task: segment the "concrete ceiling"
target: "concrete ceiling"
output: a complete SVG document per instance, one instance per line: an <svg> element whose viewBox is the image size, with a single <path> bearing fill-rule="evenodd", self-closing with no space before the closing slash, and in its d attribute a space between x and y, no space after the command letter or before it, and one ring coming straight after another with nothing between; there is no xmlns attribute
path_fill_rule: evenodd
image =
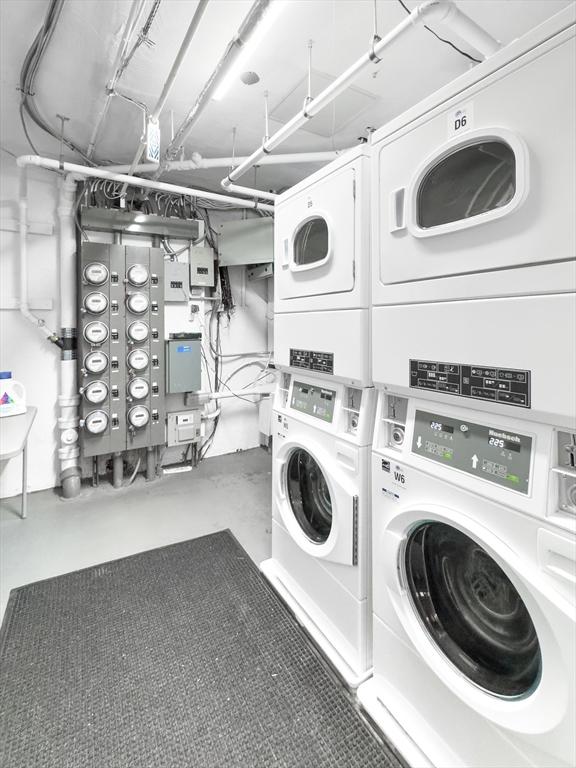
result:
<svg viewBox="0 0 576 768"><path fill-rule="evenodd" d="M253 86L238 83L222 101L209 103L186 142L185 158L196 152L206 157L231 155L233 127L237 128L236 155L248 154L260 144L264 131L264 91L269 91L270 114L285 117L286 108L307 73L308 41L313 40L313 64L317 83L338 75L368 49L373 32L374 0L288 0L288 5L245 68L257 72L261 80ZM68 115L67 132L77 144L85 148L105 97L104 86L110 75L123 24L131 6L130 0L67 0L37 77L35 103L54 127L58 125L56 114ZM382 63L358 79L356 99L343 96L335 101L308 131L301 131L282 146L281 152L314 151L352 146L370 125L376 128L468 69L473 63L423 29L417 29L385 53ZM160 121L164 146L170 135L171 110L178 128L251 5L251 0L211 0ZM48 0L1 0L0 4L1 56L0 131L2 147L15 154L31 152L19 123L17 86L22 61L45 16ZM153 108L196 6L198 0L163 0L150 32L154 47L141 46L119 84L121 91ZM573 0L456 0L459 7L506 45L569 4ZM141 110L119 99L114 99L96 149L96 160L118 163L131 162L142 131ZM257 186L279 189L292 184L314 170L313 166L267 166L257 170ZM398 0L377 0L378 32L383 35L407 15ZM165 180L217 189L222 170L166 174ZM59 143L33 125L29 130L40 153L56 158ZM439 26L435 31L472 53L470 48ZM254 174L250 171L240 183L254 184ZM271 133L282 123L271 119ZM416 0L405 0L408 7L416 7ZM66 158L78 161L78 157L67 151ZM148 0L145 15L153 3Z"/></svg>

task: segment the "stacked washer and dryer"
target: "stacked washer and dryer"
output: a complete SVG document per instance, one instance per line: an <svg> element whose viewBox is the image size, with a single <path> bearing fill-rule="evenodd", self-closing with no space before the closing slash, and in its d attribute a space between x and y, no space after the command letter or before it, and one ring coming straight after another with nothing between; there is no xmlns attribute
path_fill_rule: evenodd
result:
<svg viewBox="0 0 576 768"><path fill-rule="evenodd" d="M260 566L261 570L352 688L369 677L372 665L370 530L370 457L376 397L370 379L369 298L369 151L365 145L346 153L281 196L275 206L275 363L282 371L273 411L273 495L272 556Z"/></svg>
<svg viewBox="0 0 576 768"><path fill-rule="evenodd" d="M372 163L372 336L372 368L378 399L372 458L374 676L358 688L359 700L412 766L495 768L576 765L576 255L575 214L576 59L573 6L505 48L374 135Z"/></svg>

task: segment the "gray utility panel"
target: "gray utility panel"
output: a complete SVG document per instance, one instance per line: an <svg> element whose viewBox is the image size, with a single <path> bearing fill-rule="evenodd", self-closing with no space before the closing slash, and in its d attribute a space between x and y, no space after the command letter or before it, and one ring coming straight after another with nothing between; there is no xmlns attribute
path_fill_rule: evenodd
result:
<svg viewBox="0 0 576 768"><path fill-rule="evenodd" d="M412 452L429 459L515 491L527 494L529 489L532 446L532 438L528 436L497 427L477 424L463 419L456 419L433 413L416 410L412 448Z"/></svg>
<svg viewBox="0 0 576 768"><path fill-rule="evenodd" d="M228 221L220 224L218 244L219 248L219 266L238 266L273 262L274 256L273 220L270 216L262 218L253 218L237 221Z"/></svg>
<svg viewBox="0 0 576 768"><path fill-rule="evenodd" d="M190 247L189 264L190 273L189 278L190 286L195 287L214 287L214 253L211 248L203 247Z"/></svg>
<svg viewBox="0 0 576 768"><path fill-rule="evenodd" d="M178 338L172 338L166 342L166 392L171 393L182 393L199 391L201 387L201 334L184 334Z"/></svg>
<svg viewBox="0 0 576 768"><path fill-rule="evenodd" d="M162 249L90 243L83 243L80 248L79 279L79 313L78 354L81 428L80 439L83 456L87 457L165 443L164 381L164 321L163 254Z"/></svg>

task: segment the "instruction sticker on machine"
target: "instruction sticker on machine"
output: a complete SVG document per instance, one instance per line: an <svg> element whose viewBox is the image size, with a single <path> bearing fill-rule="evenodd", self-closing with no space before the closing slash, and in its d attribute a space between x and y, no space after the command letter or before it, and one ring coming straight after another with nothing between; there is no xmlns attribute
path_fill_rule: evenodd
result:
<svg viewBox="0 0 576 768"><path fill-rule="evenodd" d="M528 494L529 489L532 445L532 437L504 429L453 418L434 413L416 410L412 452L423 457L517 492Z"/></svg>

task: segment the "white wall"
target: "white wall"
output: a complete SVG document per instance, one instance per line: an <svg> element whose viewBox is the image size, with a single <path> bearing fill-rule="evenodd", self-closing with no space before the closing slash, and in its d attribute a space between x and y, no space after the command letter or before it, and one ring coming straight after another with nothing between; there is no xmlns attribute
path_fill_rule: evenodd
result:
<svg viewBox="0 0 576 768"><path fill-rule="evenodd" d="M29 439L29 489L34 490L53 487L57 480L57 460L55 456L58 383L59 349L52 344L17 311L0 309L0 370L11 370L14 378L22 382L27 390L27 402L39 408ZM57 236L30 235L28 239L29 274L29 294L33 311L45 320L49 327L58 329L58 285ZM53 174L32 170L29 179L30 221L56 224L57 177ZM0 294L2 301L19 296L18 232L0 231ZM18 179L15 163L3 153L0 177L0 221L17 219ZM11 496L21 492L21 462L15 458L7 462L0 462L0 497ZM34 311L34 298L51 299L55 308L51 311Z"/></svg>
<svg viewBox="0 0 576 768"><path fill-rule="evenodd" d="M53 345L16 311L0 309L0 370L9 370L26 387L28 403L38 406L38 414L29 440L29 491L52 488L58 484L58 462L55 454L57 435L57 410L59 349ZM56 229L57 175L34 169L29 176L29 220L53 224L55 233L51 236L29 234L29 297L51 298L55 305L53 311L37 311L51 328L59 329L58 307L58 239ZM239 267L230 269L230 280L236 308L229 321L224 317L221 324L222 349L224 353L267 351L269 309L267 293L267 281L247 282L245 270ZM215 439L208 455L212 456L259 446L258 407L233 398L221 401L222 412ZM18 297L18 233L9 231L0 231L0 295L4 298ZM200 312L192 314L187 305L167 305L165 331L203 331L209 302L190 302L199 304ZM17 219L18 179L14 162L3 154L0 178L2 220ZM0 462L0 499L20 493L20 461ZM242 370L229 381L230 386L241 388L258 376L260 369L255 366ZM225 360L222 376L226 377L248 359ZM182 396L168 396L167 408L171 410L184 409ZM165 461L178 461L181 449L171 449L165 456ZM125 244L149 245L144 239L124 240ZM203 368L203 391L210 388ZM96 235L89 234L90 239L97 239Z"/></svg>

